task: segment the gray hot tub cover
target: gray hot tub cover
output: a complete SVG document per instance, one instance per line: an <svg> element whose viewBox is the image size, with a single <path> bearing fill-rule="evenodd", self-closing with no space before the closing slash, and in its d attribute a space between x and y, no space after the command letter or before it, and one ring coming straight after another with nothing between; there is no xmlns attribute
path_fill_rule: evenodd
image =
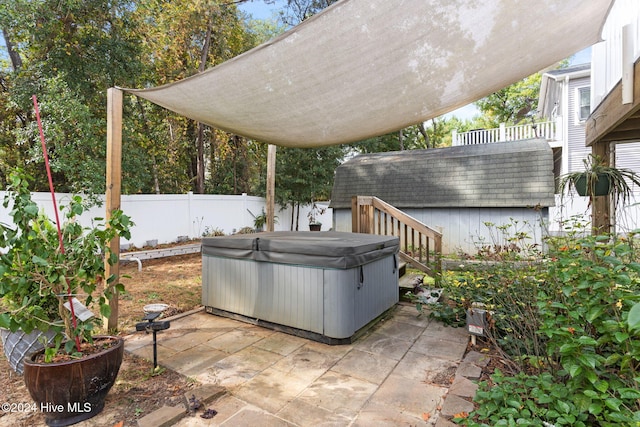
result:
<svg viewBox="0 0 640 427"><path fill-rule="evenodd" d="M272 232L227 236L209 237L202 240L202 255L277 263L322 267L326 268L347 269L366 264L379 259L398 252L399 248L399 238L391 236L382 236L366 234L328 231L330 232Z"/></svg>

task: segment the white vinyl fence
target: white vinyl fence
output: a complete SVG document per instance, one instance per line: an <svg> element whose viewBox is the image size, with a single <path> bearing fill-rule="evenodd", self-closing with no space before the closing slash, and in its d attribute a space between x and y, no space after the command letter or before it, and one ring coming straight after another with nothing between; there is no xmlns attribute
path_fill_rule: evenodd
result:
<svg viewBox="0 0 640 427"><path fill-rule="evenodd" d="M254 216L261 215L266 206L264 198L245 195L202 195L189 193L168 195L123 195L121 199L121 208L126 215L130 216L135 224L130 241L122 240L120 245L125 246L131 244L139 248L153 241L159 244L197 238L218 229L226 234L232 234L245 227L254 227ZM52 200L50 193L32 193L32 198L50 218L55 219ZM291 208L283 209L276 208L276 218L275 230L291 230ZM105 207L95 206L78 218L83 225L90 225L93 218L105 216ZM309 230L307 215L311 206L300 207L298 230L303 231ZM321 230L329 230L332 226L332 212L328 207L318 218L323 225ZM69 203L71 195L64 193L56 193L56 200L59 207ZM11 224L10 210L0 206L0 222ZM329 202L319 202L318 207L325 208ZM3 201L6 192L2 191L0 195Z"/></svg>

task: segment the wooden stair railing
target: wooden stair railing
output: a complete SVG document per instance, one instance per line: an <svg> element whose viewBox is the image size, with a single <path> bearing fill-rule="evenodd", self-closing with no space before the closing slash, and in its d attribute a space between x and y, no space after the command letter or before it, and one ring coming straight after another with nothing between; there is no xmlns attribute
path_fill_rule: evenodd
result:
<svg viewBox="0 0 640 427"><path fill-rule="evenodd" d="M352 232L396 236L400 238L400 248L399 257L416 268L434 277L441 272L442 233L424 224L400 210L374 196L353 196L352 201Z"/></svg>

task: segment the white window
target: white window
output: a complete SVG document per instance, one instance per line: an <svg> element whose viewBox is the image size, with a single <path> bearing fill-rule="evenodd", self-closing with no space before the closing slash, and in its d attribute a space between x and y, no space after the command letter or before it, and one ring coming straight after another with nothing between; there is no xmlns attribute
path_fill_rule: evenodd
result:
<svg viewBox="0 0 640 427"><path fill-rule="evenodd" d="M590 87L582 87L577 89L577 112L579 121L586 121L590 113Z"/></svg>

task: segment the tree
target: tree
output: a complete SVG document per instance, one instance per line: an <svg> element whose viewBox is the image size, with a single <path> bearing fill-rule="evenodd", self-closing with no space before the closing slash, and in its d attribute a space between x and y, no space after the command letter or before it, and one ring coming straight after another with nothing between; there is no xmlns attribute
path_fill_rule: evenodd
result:
<svg viewBox="0 0 640 427"><path fill-rule="evenodd" d="M144 0L139 3L138 12L141 21L146 23L145 30L147 42L146 54L150 65L148 78L156 85L172 82L187 77L232 58L254 46L258 39L257 33L248 32L239 16L234 2L226 2L221 0L177 1ZM186 123L186 128L177 130L186 141L191 141L191 148L184 147L193 153L187 167L192 177L193 189L199 193L204 192L207 179L207 172L212 165L207 163L208 153L216 150L213 144L227 144L229 139L215 140L216 131L202 124L193 125Z"/></svg>
<svg viewBox="0 0 640 427"><path fill-rule="evenodd" d="M536 110L541 80L541 74L537 73L498 91L474 103L493 127L498 127L500 123L504 123L515 124L527 118Z"/></svg>
<svg viewBox="0 0 640 427"><path fill-rule="evenodd" d="M280 13L280 19L285 25L294 26L314 15L339 0L287 0L287 4ZM265 0L265 3L270 4L275 3L275 0Z"/></svg>
<svg viewBox="0 0 640 427"><path fill-rule="evenodd" d="M0 173L25 162L28 171L37 177L36 188L44 188L46 181L42 177L42 156L38 153L39 142L33 120L32 94L37 94L42 106L42 117L57 187L61 191L104 192L106 89L113 86L144 87L171 82L186 77L238 55L257 44L260 34L247 30L233 3L226 0L200 0L195 2L159 0L144 0L132 2L126 0L100 1L46 0L35 2L24 0L12 0L0 4L0 27L9 42L11 62L3 61L0 73ZM123 192L129 193L202 191L208 167L207 160L216 132L133 97L127 97L124 104L123 143ZM229 143L224 138L219 144Z"/></svg>
<svg viewBox="0 0 640 427"><path fill-rule="evenodd" d="M322 148L290 148L284 147L278 149L276 165L276 189L275 198L277 203L283 206L292 206L295 217L291 219L292 229L298 229L298 209L301 204L307 204L313 201L329 199L333 185L335 170L344 158L348 147L336 145Z"/></svg>
<svg viewBox="0 0 640 427"><path fill-rule="evenodd" d="M58 190L66 191L104 192L104 118L106 114L105 89L118 83L126 87L137 72L139 64L136 53L140 40L133 37L131 16L128 2L116 0L108 3L96 0L82 2L49 0L37 2L15 0L3 4L0 10L0 25L18 59L12 60L13 69L7 72L5 80L9 101L2 113L14 116L14 123L11 130L12 137L3 141L3 151L12 153L3 165L4 170L26 163L30 172L42 172L42 160L33 116L32 94L37 94L42 104L42 117L47 141L51 149L50 156ZM46 187L46 180L41 173L33 173L37 178L35 185L38 189Z"/></svg>
<svg viewBox="0 0 640 427"><path fill-rule="evenodd" d="M214 150L212 150L210 160L211 170L206 189L208 193L221 194L234 194L249 193L256 194L255 190L257 178L259 176L261 167L266 161L260 148L263 144L259 144L240 136L220 131L216 131ZM264 194L263 188L258 194Z"/></svg>
<svg viewBox="0 0 640 427"><path fill-rule="evenodd" d="M248 32L254 39L256 44L258 44L266 42L285 32L286 27L274 20L249 19L245 21L246 23Z"/></svg>

